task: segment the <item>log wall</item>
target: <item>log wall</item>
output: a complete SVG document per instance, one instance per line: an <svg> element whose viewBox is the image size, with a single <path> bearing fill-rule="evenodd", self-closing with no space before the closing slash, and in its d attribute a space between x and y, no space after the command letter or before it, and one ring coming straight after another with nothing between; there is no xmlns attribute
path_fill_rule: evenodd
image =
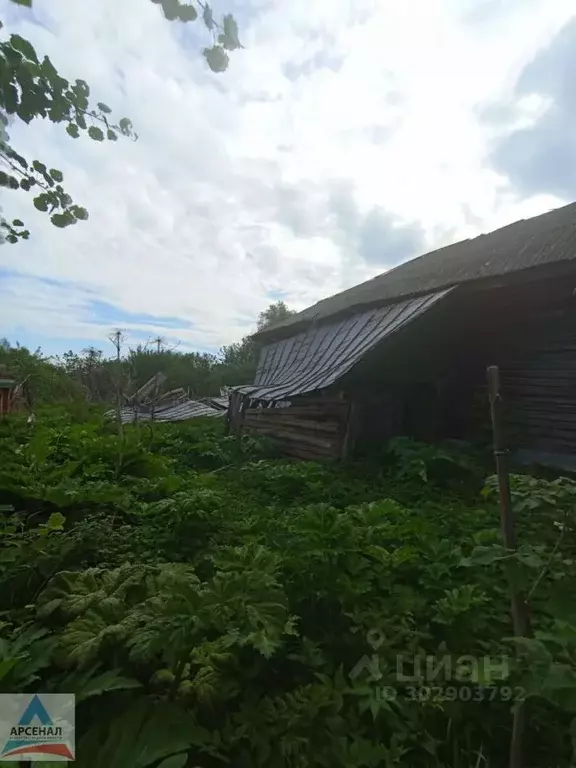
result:
<svg viewBox="0 0 576 768"><path fill-rule="evenodd" d="M512 444L517 448L556 453L576 453L576 312L562 312L553 316L541 317L539 325L529 324L501 365L503 393L507 404L507 423Z"/></svg>
<svg viewBox="0 0 576 768"><path fill-rule="evenodd" d="M341 457L343 451L350 408L349 404L341 400L310 399L286 408L249 408L244 412L243 431L272 438L278 442L287 455L302 459L319 460Z"/></svg>

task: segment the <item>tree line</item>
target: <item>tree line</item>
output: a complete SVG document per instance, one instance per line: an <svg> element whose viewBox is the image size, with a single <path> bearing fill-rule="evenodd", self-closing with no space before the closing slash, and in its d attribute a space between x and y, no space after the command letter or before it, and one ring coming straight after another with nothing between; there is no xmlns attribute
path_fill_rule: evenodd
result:
<svg viewBox="0 0 576 768"><path fill-rule="evenodd" d="M6 339L0 340L0 363L18 383L25 383L24 389L29 405L63 403L81 400L95 404L108 404L114 400L120 375L123 391L128 394L135 391L157 373L162 371L167 377L166 385L169 389L184 388L193 397L218 396L221 387L252 383L256 372L260 347L250 334L238 342L222 347L217 354L202 352L187 352L166 348L160 338L151 340L146 344L123 349L120 361L116 360L115 354L93 347L88 347L79 352L69 351L59 356L46 356L40 348L32 350ZM283 301L278 301L259 314L257 321L257 331L279 322L293 313Z"/></svg>

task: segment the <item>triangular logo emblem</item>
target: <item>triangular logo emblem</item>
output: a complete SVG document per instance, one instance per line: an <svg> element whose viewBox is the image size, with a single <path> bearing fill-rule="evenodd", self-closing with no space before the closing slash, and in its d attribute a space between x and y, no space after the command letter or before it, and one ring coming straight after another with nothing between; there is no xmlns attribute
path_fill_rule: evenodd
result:
<svg viewBox="0 0 576 768"><path fill-rule="evenodd" d="M57 759L59 757L69 761L74 759L66 740L63 738L62 727L54 723L42 701L38 695L34 695L24 711L17 724L10 729L10 736L1 753L0 758L4 760L21 756L32 759L36 756L43 755L50 755Z"/></svg>

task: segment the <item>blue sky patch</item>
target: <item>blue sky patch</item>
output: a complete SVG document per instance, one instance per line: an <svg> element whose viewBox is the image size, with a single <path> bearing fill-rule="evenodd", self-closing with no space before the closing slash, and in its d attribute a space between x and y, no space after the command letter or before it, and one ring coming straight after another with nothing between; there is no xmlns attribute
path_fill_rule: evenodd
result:
<svg viewBox="0 0 576 768"><path fill-rule="evenodd" d="M94 319L100 322L117 326L136 324L149 324L168 329L189 329L194 327L194 324L177 317L162 317L145 313L131 313L106 302L95 300L90 303L91 309Z"/></svg>

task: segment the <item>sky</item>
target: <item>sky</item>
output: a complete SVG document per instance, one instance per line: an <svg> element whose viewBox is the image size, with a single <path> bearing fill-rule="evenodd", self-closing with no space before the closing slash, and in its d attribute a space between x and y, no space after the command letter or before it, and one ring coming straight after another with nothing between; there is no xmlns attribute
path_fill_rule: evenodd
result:
<svg viewBox="0 0 576 768"><path fill-rule="evenodd" d="M148 0L34 0L33 11L0 0L1 37L15 32L32 41L40 55L48 54L63 77L88 81L93 101L108 103L115 117L129 116L140 138L102 143L68 137L63 126L37 120L29 125L16 121L9 127L12 146L21 154L63 171L66 191L90 212L90 219L62 231L32 207L30 194L4 190L0 201L5 217L23 219L31 232L30 241L0 246L0 336L54 354L93 345L107 350L111 328L124 328L130 344L159 335L181 349L214 351L252 331L258 313L278 298L298 310L430 250L548 210L576 200L576 90L571 76L576 67L576 9L573 0L235 0L214 0L215 17L231 11L237 20L244 49L233 53L227 73L212 74L200 54L210 36L200 23L167 22L159 6Z"/></svg>

